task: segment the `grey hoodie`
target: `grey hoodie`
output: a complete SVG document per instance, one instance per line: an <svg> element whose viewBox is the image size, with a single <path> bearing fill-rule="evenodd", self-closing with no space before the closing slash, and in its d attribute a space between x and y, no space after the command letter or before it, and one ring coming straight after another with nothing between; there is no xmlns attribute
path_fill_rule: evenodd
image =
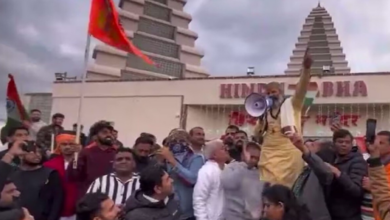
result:
<svg viewBox="0 0 390 220"><path fill-rule="evenodd" d="M246 164L247 163L235 161L227 165L226 168L222 171L221 178L221 183L224 190L225 195L224 212L223 212L225 220L250 220L259 219L261 215L262 211L262 203L261 196L264 186L264 182L260 181L259 174L258 170L254 168L249 170Z"/></svg>

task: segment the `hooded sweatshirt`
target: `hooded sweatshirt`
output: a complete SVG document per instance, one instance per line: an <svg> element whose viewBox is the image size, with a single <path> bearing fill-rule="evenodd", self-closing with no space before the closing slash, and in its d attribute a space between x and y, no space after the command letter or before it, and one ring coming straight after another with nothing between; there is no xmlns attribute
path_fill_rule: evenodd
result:
<svg viewBox="0 0 390 220"><path fill-rule="evenodd" d="M225 195L224 216L226 220L246 220L259 219L261 215L262 211L262 203L261 196L264 186L264 182L260 181L258 169L249 169L245 162L236 162L228 164L221 174L221 183L224 190Z"/></svg>
<svg viewBox="0 0 390 220"><path fill-rule="evenodd" d="M125 215L125 220L179 220L180 216L180 213L178 208L179 206L178 202L174 198L173 194L164 201L158 201L154 202L140 190L137 190L127 201L124 209Z"/></svg>

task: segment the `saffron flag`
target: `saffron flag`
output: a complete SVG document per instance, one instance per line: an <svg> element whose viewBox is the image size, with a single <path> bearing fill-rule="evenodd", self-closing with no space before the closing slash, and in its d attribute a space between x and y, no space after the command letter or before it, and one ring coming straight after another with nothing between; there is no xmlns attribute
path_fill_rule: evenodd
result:
<svg viewBox="0 0 390 220"><path fill-rule="evenodd" d="M1 130L1 138L3 142L5 137L7 137L8 130L13 127L22 126L23 126L23 122L28 121L29 121L29 117L20 99L16 85L16 84L13 77L10 73L9 76L9 81L7 89L7 98L6 102L7 116L7 120L6 124Z"/></svg>
<svg viewBox="0 0 390 220"><path fill-rule="evenodd" d="M121 26L118 13L112 0L92 0L91 7L88 33L92 36L109 45L118 49L123 50L127 52L135 55L139 57L147 63L153 65L155 64L149 57L144 54L136 47L132 43L127 37L124 30Z"/></svg>

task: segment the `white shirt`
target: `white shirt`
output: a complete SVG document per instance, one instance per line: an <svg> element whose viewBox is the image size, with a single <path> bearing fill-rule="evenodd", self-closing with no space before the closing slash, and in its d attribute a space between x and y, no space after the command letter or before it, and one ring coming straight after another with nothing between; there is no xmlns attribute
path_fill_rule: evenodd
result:
<svg viewBox="0 0 390 220"><path fill-rule="evenodd" d="M144 194L143 193L143 197L152 203L157 203L160 201L158 200L153 198ZM167 204L169 200L169 197L166 197L164 200L164 204Z"/></svg>
<svg viewBox="0 0 390 220"><path fill-rule="evenodd" d="M220 180L221 173L222 171L219 166L215 161L209 160L203 166L199 171L197 181L194 188L193 198L193 202L194 214L197 220L222 220L223 218L224 192Z"/></svg>
<svg viewBox="0 0 390 220"><path fill-rule="evenodd" d="M47 125L46 123L40 120L41 121L35 122L31 122L31 125L29 131L31 140L34 140L35 141L37 137L37 134L42 127Z"/></svg>
<svg viewBox="0 0 390 220"><path fill-rule="evenodd" d="M67 170L69 163L70 162L66 161L64 162L65 170Z"/></svg>

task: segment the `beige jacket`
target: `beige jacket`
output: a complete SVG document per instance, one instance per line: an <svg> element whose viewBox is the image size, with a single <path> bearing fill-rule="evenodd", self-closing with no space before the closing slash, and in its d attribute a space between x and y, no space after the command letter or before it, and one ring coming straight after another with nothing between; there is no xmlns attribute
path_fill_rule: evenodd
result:
<svg viewBox="0 0 390 220"><path fill-rule="evenodd" d="M383 166L371 166L373 167L369 167L369 176L371 183L371 192L373 196L373 198L375 202L376 210L378 210L380 217L381 220L390 220L390 190L385 170Z"/></svg>

